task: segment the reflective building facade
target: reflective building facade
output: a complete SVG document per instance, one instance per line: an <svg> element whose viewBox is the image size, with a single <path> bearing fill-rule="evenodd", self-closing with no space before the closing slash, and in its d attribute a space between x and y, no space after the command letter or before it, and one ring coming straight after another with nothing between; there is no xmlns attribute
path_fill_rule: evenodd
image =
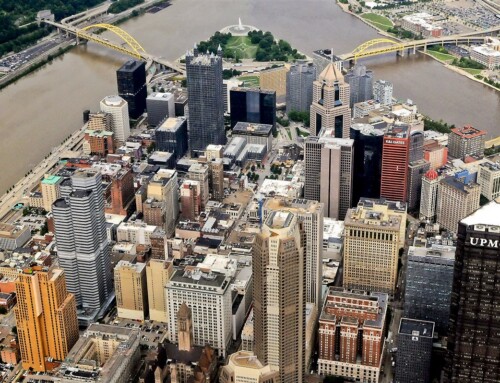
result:
<svg viewBox="0 0 500 383"><path fill-rule="evenodd" d="M270 90L263 90L259 89L238 87L230 90L231 120L231 129L239 122L246 122L273 125L273 132L276 128L276 91Z"/></svg>
<svg viewBox="0 0 500 383"><path fill-rule="evenodd" d="M448 343L447 382L460 383L491 383L500 381L500 280L499 276L500 264L500 200L497 199L480 208L466 218L462 219L458 226L456 256L451 304Z"/></svg>
<svg viewBox="0 0 500 383"><path fill-rule="evenodd" d="M224 96L222 72L222 52L218 55L207 55L199 54L197 49L186 54L186 66L188 94L189 120L188 118L189 140L189 147L192 156L197 156L203 153L207 145L211 144L222 145L226 144L226 138L224 124Z"/></svg>
<svg viewBox="0 0 500 383"><path fill-rule="evenodd" d="M118 95L127 101L128 105L130 119L136 119L143 114L146 108L147 89L146 84L146 77L145 62L132 60L128 60L122 67L117 70L117 75Z"/></svg>
<svg viewBox="0 0 500 383"><path fill-rule="evenodd" d="M382 164L382 153L384 133L380 130L374 129L370 124L355 124L351 127L350 134L350 138L354 140L354 158L353 173L352 196L352 206L357 206L357 204L362 197L378 199L380 196L380 187Z"/></svg>

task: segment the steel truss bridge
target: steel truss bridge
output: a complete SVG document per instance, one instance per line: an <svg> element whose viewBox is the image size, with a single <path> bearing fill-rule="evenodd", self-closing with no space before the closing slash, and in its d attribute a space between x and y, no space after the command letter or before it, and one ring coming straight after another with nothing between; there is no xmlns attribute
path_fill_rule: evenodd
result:
<svg viewBox="0 0 500 383"><path fill-rule="evenodd" d="M136 59L146 61L148 65L155 64L159 65L161 68L165 68L185 75L185 67L179 64L168 61L162 58L157 57L147 53L137 40L124 30L114 25L101 23L87 26L80 28L67 24L63 24L47 20L41 20L44 22L55 27L59 30L74 35L77 40L77 44L83 41L91 41L121 53L132 57ZM121 44L109 40L92 31L99 31L106 30L111 32L121 40Z"/></svg>
<svg viewBox="0 0 500 383"><path fill-rule="evenodd" d="M432 38L421 40L415 40L407 42L403 42L388 38L379 38L368 41L360 45L351 52L346 54L338 55L344 61L356 61L362 58L371 57L393 52L403 56L408 51L415 53L417 49L423 49L425 52L429 46L436 45L452 44L456 45L460 44L483 43L486 41L488 35L494 35L500 33L500 27L496 27L487 30L458 35L446 36L438 38Z"/></svg>

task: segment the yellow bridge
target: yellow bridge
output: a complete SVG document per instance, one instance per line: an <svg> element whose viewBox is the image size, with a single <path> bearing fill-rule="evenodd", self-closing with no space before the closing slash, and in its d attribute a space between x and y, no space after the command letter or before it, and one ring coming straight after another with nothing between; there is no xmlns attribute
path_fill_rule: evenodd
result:
<svg viewBox="0 0 500 383"><path fill-rule="evenodd" d="M424 49L425 52L428 47L434 45L452 44L456 45L460 44L483 43L486 39L485 35L494 35L500 31L500 26L482 31L464 34L425 39L426 40L415 40L407 42L403 42L388 38L379 38L368 41L360 45L351 52L338 57L344 61L357 61L358 59L386 54L387 53L395 52L403 56L407 50L415 53L417 49Z"/></svg>
<svg viewBox="0 0 500 383"><path fill-rule="evenodd" d="M150 64L154 63L158 64L162 67L170 69L185 75L185 68L177 63L173 63L164 59L148 54L135 38L122 29L114 25L101 23L87 26L82 28L78 28L72 25L59 23L48 20L42 20L47 24L55 26L59 31L63 31L75 35L78 43L82 41L91 41L137 59L146 61ZM120 44L103 37L95 32L103 31L106 30L111 32L123 42Z"/></svg>

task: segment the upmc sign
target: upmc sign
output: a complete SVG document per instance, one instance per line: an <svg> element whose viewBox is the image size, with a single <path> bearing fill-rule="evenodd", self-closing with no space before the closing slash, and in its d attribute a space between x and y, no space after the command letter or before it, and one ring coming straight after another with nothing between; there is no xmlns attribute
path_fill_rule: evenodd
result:
<svg viewBox="0 0 500 383"><path fill-rule="evenodd" d="M481 238L477 238L471 237L470 240L470 244L474 246L486 247L491 248L499 248L499 244L500 240L496 240Z"/></svg>

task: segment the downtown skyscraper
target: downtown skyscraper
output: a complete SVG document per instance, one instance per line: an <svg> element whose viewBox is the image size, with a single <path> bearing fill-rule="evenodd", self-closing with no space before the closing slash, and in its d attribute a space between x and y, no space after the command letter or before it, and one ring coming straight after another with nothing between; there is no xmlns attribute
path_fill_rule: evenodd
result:
<svg viewBox="0 0 500 383"><path fill-rule="evenodd" d="M275 210L269 213L262 226L261 232L257 236L254 246L253 265L254 287L253 293L255 354L260 362L270 366L272 370L279 371L280 383L303 383L305 370L305 258L303 252L304 232L296 214L288 211Z"/></svg>
<svg viewBox="0 0 500 383"><path fill-rule="evenodd" d="M213 144L222 145L226 143L226 138L224 126L224 94L222 72L222 51L219 50L218 55L210 54L200 54L195 47L194 52L189 52L186 56L186 67L188 94L188 100L189 116L188 120L189 140L189 148L192 156L198 156L203 153L209 144Z"/></svg>
<svg viewBox="0 0 500 383"><path fill-rule="evenodd" d="M312 102L313 83L316 79L316 67L311 63L309 63L305 60L298 60L296 64L291 66L290 69L286 74L286 112L289 113L293 111L302 112L308 112Z"/></svg>
<svg viewBox="0 0 500 383"><path fill-rule="evenodd" d="M104 213L104 199L100 172L88 169L82 169L75 172L71 178L71 192L66 196L55 201L52 208L54 220L58 257L60 266L65 270L68 291L75 294L80 323L87 323L96 319L99 312L108 299L112 291L110 249L106 232L106 225Z"/></svg>
<svg viewBox="0 0 500 383"><path fill-rule="evenodd" d="M334 63L329 63L318 77L318 80L313 82L313 101L310 108L310 132L312 136L317 136L322 129L334 129L334 138L349 138L350 134L351 118L351 110L349 106L350 100L350 88L340 70L336 67Z"/></svg>
<svg viewBox="0 0 500 383"><path fill-rule="evenodd" d="M448 358L446 366L446 381L453 383L492 383L500 381L500 281L499 277L500 263L500 199L483 206L458 223L456 256L451 301L448 343Z"/></svg>
<svg viewBox="0 0 500 383"><path fill-rule="evenodd" d="M67 292L65 274L62 269L37 266L25 269L19 274L15 283L17 302L15 309L16 323L23 369L43 372L50 369L49 359L63 361L79 337L75 298L73 294Z"/></svg>

